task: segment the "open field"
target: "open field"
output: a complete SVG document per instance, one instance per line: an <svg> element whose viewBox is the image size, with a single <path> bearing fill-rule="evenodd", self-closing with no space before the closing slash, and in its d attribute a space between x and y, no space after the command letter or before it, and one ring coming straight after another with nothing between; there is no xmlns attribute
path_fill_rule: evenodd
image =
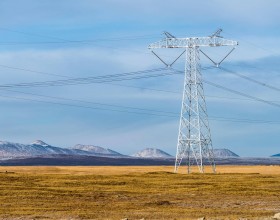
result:
<svg viewBox="0 0 280 220"><path fill-rule="evenodd" d="M196 219L204 216L208 219L256 219L269 217L280 211L280 166L219 166L216 174L174 174L172 166L153 166L149 167L141 166L126 166L122 167L0 167L0 219L13 219L22 217L24 219L115 219ZM180 173L186 169L182 167Z"/></svg>

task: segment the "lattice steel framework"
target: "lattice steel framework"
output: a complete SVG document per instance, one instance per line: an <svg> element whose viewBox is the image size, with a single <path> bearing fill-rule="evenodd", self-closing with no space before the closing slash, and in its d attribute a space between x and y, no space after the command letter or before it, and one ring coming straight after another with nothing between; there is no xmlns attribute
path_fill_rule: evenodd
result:
<svg viewBox="0 0 280 220"><path fill-rule="evenodd" d="M206 106L201 73L200 58L200 51L205 55L213 62L205 53L200 50L201 47L238 46L238 41L229 40L225 39L220 36L221 29L220 29L212 35L208 37L177 38L165 31L166 38L158 42L150 44L148 48L150 49L169 48L185 48L186 56L185 69L184 88L182 102L177 149L175 165L175 171L176 173L183 160L186 160L187 166L187 172L190 173L192 164L196 163L200 172L203 173L205 161L206 159L212 167L213 172L216 172L211 136ZM233 48L225 57L220 63L213 63L217 66L232 52ZM157 57L169 67L162 59Z"/></svg>

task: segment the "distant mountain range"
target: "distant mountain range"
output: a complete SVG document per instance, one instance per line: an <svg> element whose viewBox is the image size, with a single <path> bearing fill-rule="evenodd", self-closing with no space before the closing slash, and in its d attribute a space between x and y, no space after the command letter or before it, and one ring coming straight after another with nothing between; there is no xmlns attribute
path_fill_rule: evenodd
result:
<svg viewBox="0 0 280 220"><path fill-rule="evenodd" d="M27 145L23 144L7 142L0 141L0 159L20 158L24 158L40 156L52 155L53 157L56 155L78 155L99 156L114 157L118 157L125 156L112 150L96 146L90 145L77 145L71 148L65 148L55 147L48 144L40 140L37 140L32 143Z"/></svg>
<svg viewBox="0 0 280 220"><path fill-rule="evenodd" d="M79 144L69 148L54 147L40 140L37 140L30 144L23 144L0 141L0 165L58 165L56 166L63 165L174 165L174 156L171 155L159 149L153 148L147 148L136 153L130 156L124 155L110 149L92 145L83 145ZM270 165L280 164L280 154L277 154L270 158L240 158L238 155L227 149L214 149L215 160L217 164L224 164L253 165L257 164Z"/></svg>
<svg viewBox="0 0 280 220"><path fill-rule="evenodd" d="M153 148L147 148L145 149L140 151L132 155L133 157L144 158L174 158L174 156L172 156L169 154L159 149ZM215 158L225 158L238 157L240 156L231 151L227 149L214 149L214 154Z"/></svg>
<svg viewBox="0 0 280 220"><path fill-rule="evenodd" d="M39 156L43 157L48 156L56 157L56 155L71 155L73 156L78 155L102 157L134 158L159 159L174 159L174 156L167 153L160 149L152 148L147 148L140 151L130 156L124 155L108 148L104 148L99 146L78 144L73 147L69 148L63 148L52 146L40 140L37 140L29 144L22 144L3 141L0 141L0 159L26 158L38 157ZM237 154L227 149L214 149L215 158L235 158L239 157ZM275 154L270 157L280 157L280 154Z"/></svg>

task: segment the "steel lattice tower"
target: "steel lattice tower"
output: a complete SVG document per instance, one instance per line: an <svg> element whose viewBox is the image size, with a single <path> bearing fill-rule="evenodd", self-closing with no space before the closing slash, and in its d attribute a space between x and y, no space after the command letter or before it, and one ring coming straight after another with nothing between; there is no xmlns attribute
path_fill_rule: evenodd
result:
<svg viewBox="0 0 280 220"><path fill-rule="evenodd" d="M234 48L218 63L216 63L199 48L202 47L237 46L238 45L238 41L229 40L225 39L220 36L221 29L220 29L212 35L207 37L177 38L165 31L166 38L155 43L149 45L148 49L171 48L184 48L186 55L185 69L184 86L181 111L177 149L175 165L175 173L181 164L182 160L186 160L188 173L192 172L190 169L193 162L197 164L199 171L203 174L205 161L206 159L212 167L214 174L216 170L215 164L210 130L203 87L200 60L200 51L218 67L224 60L234 49ZM157 55L153 52L167 67L170 67L183 53L170 65L168 65Z"/></svg>

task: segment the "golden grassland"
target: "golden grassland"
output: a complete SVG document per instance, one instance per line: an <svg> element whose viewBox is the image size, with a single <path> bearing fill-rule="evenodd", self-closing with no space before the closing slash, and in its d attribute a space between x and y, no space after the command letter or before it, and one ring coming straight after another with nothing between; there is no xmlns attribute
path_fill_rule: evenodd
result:
<svg viewBox="0 0 280 220"><path fill-rule="evenodd" d="M187 168L181 167L178 174L174 174L172 166L97 166L93 167L69 166L56 166L42 167L38 166L20 167L0 167L0 219L107 219L196 219L204 216L208 219L238 219L243 218L252 219L269 217L280 211L280 166L218 166L216 174L182 174Z"/></svg>

